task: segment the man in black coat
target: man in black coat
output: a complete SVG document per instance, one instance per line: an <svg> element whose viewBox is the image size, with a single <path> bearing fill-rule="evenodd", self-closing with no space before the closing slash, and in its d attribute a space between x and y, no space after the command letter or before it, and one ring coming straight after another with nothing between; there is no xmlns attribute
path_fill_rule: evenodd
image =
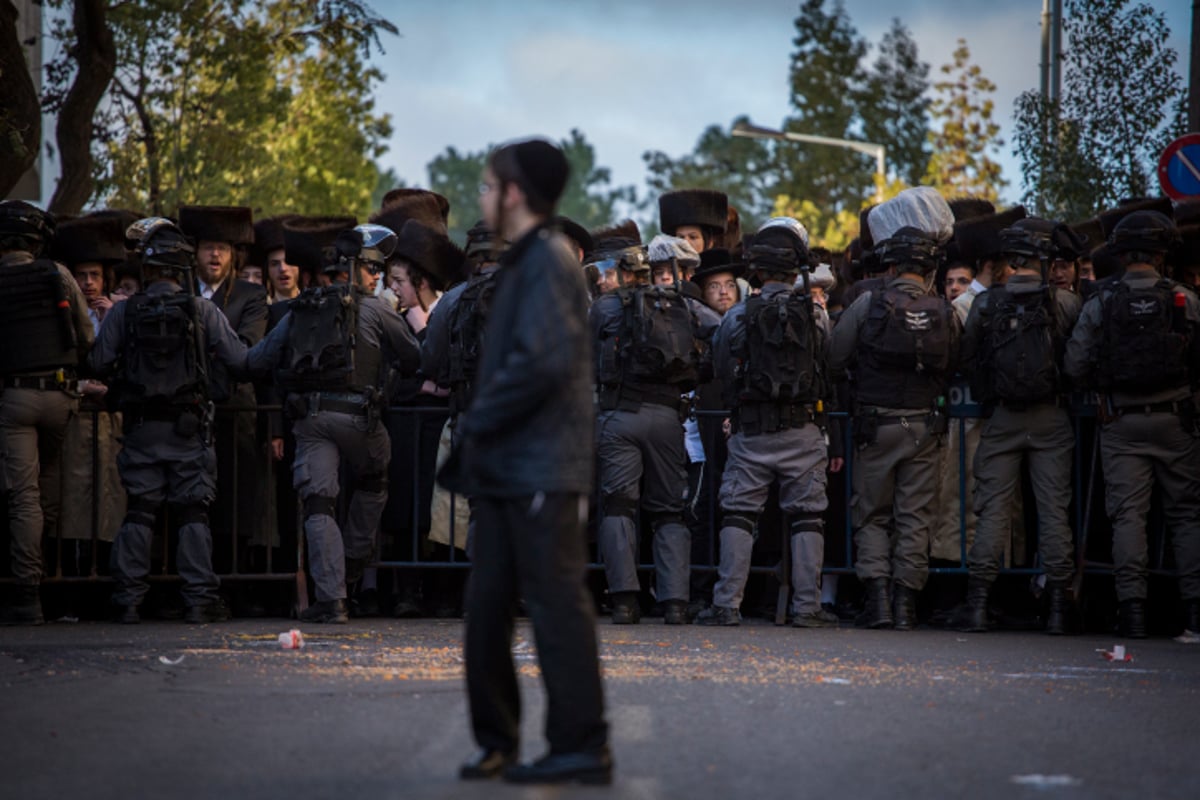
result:
<svg viewBox="0 0 1200 800"><path fill-rule="evenodd" d="M482 751L459 770L465 780L503 776L507 781L523 783L610 783L612 769L591 599L585 587L585 525L594 464L590 342L586 323L588 296L582 269L562 236L548 223L567 180L568 165L561 151L541 139L503 145L490 155L479 202L487 225L513 244L501 258L472 402L462 419L459 440L442 474L444 484L473 498L477 529L467 601L468 616L465 643L467 684L474 736ZM516 602L520 596L528 606L547 695L546 735L550 752L535 763L518 765L520 698L511 647Z"/></svg>

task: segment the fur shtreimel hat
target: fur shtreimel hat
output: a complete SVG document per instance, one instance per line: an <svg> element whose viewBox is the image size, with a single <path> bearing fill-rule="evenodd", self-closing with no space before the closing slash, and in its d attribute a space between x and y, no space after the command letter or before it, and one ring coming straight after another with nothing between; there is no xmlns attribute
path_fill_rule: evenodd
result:
<svg viewBox="0 0 1200 800"><path fill-rule="evenodd" d="M948 200L948 204L956 222L961 220L984 216L996 213L994 204L986 199L974 197L960 197Z"/></svg>
<svg viewBox="0 0 1200 800"><path fill-rule="evenodd" d="M183 233L197 242L202 241L225 242L235 245L251 245L254 241L253 215L250 208L238 206L180 206L178 213L179 226Z"/></svg>
<svg viewBox="0 0 1200 800"><path fill-rule="evenodd" d="M295 215L282 215L263 219L254 223L254 244L250 249L248 257L248 263L266 269L269 254L273 251L285 248L283 225L285 221L296 218Z"/></svg>
<svg viewBox="0 0 1200 800"><path fill-rule="evenodd" d="M126 230L132 222L115 212L100 212L63 222L58 227L49 255L69 268L85 263L98 263L108 267L126 261L125 234Z"/></svg>
<svg viewBox="0 0 1200 800"><path fill-rule="evenodd" d="M1117 207L1101 212L1097 217L1103 229L1104 239L1107 240L1118 223L1128 215L1137 211L1153 211L1161 213L1169 218L1173 216L1173 208L1171 200L1165 196L1158 198L1134 198L1121 201Z"/></svg>
<svg viewBox="0 0 1200 800"><path fill-rule="evenodd" d="M1200 222L1180 225L1178 230L1181 241L1172 252L1169 257L1171 266L1178 268L1182 267L1195 268L1200 268Z"/></svg>
<svg viewBox="0 0 1200 800"><path fill-rule="evenodd" d="M422 189L394 189L385 196L381 209L370 216L369 222L389 228L398 234L408 220L416 220L428 228L436 231L447 232L447 218L449 210L449 201L440 194Z"/></svg>
<svg viewBox="0 0 1200 800"><path fill-rule="evenodd" d="M357 223L354 217L298 217L286 219L282 224L286 262L312 274L319 274L328 266L337 262L334 244L339 234L354 227Z"/></svg>
<svg viewBox="0 0 1200 800"><path fill-rule="evenodd" d="M388 261L403 259L428 275L433 289L438 292L462 276L465 254L444 233L429 227L416 220L409 220L397 234L398 238L397 245Z"/></svg>
<svg viewBox="0 0 1200 800"><path fill-rule="evenodd" d="M1106 238L1103 227L1098 219L1093 217L1089 219L1069 224L1070 229L1083 242L1083 249L1079 256L1084 257L1088 256L1089 252L1105 242Z"/></svg>
<svg viewBox="0 0 1200 800"><path fill-rule="evenodd" d="M660 225L661 231L673 236L679 227L693 225L711 230L714 235L724 237L729 221L727 196L722 192L703 189L687 189L668 192L659 197Z"/></svg>
<svg viewBox="0 0 1200 800"><path fill-rule="evenodd" d="M596 229L591 232L594 246L592 252L600 252L640 245L642 241L640 232L635 222L631 220L625 220L615 225Z"/></svg>
<svg viewBox="0 0 1200 800"><path fill-rule="evenodd" d="M1001 246L1000 232L1028 216L1023 206L1016 206L1003 212L961 220L954 224L953 240L963 261L970 263L976 263L994 258L1000 254Z"/></svg>

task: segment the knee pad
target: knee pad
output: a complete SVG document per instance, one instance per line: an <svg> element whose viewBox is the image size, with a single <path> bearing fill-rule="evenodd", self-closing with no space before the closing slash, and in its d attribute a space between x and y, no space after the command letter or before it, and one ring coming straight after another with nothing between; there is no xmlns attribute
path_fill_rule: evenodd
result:
<svg viewBox="0 0 1200 800"><path fill-rule="evenodd" d="M795 535L805 533L815 533L824 535L824 520L821 514L813 512L800 512L790 516L790 535Z"/></svg>
<svg viewBox="0 0 1200 800"><path fill-rule="evenodd" d="M129 524L141 525L147 527L153 527L156 521L159 504L151 501L142 496L130 496L124 521Z"/></svg>
<svg viewBox="0 0 1200 800"><path fill-rule="evenodd" d="M358 477L354 485L356 490L369 493L381 493L387 490L388 483L387 476L383 473L376 473L378 474L365 475Z"/></svg>
<svg viewBox="0 0 1200 800"><path fill-rule="evenodd" d="M749 512L726 512L723 517L722 522L722 527L730 527L740 529L754 536L756 535L757 523L759 517L759 513Z"/></svg>
<svg viewBox="0 0 1200 800"><path fill-rule="evenodd" d="M684 524L683 515L678 512L662 512L664 513L653 514L651 522L651 527L656 532L661 526L673 523Z"/></svg>
<svg viewBox="0 0 1200 800"><path fill-rule="evenodd" d="M638 513L638 501L631 497L620 495L603 495L601 503L603 516L610 517L625 517L636 521Z"/></svg>
<svg viewBox="0 0 1200 800"><path fill-rule="evenodd" d="M336 509L336 497L332 497L317 495L310 495L303 500L303 511L305 519L315 516L322 515L334 517Z"/></svg>
<svg viewBox="0 0 1200 800"><path fill-rule="evenodd" d="M203 504L196 503L192 504L181 504L173 507L173 517L177 522L178 528L190 524L202 524L207 526L209 521L207 513L207 506Z"/></svg>

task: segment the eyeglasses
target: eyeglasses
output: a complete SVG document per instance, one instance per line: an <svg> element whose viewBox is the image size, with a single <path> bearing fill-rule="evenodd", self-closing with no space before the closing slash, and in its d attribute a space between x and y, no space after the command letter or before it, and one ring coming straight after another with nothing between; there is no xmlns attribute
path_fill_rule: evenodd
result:
<svg viewBox="0 0 1200 800"><path fill-rule="evenodd" d="M478 186L478 191L480 195L484 195L489 193L498 187L496 184L485 182L481 182Z"/></svg>

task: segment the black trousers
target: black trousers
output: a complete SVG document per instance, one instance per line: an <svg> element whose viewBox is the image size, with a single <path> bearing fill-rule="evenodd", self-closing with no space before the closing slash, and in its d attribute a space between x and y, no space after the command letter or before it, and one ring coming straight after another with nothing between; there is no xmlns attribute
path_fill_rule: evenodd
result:
<svg viewBox="0 0 1200 800"><path fill-rule="evenodd" d="M533 496L505 498L474 498L476 529L472 572L468 583L465 647L467 687L475 739L482 748L516 753L519 743L520 695L511 650L517 597L524 599L531 620L547 699L546 737L551 753L594 751L606 745L609 731L603 715L603 692L600 674L594 612L585 584L586 561L585 550L586 496L579 494L540 494Z"/></svg>

